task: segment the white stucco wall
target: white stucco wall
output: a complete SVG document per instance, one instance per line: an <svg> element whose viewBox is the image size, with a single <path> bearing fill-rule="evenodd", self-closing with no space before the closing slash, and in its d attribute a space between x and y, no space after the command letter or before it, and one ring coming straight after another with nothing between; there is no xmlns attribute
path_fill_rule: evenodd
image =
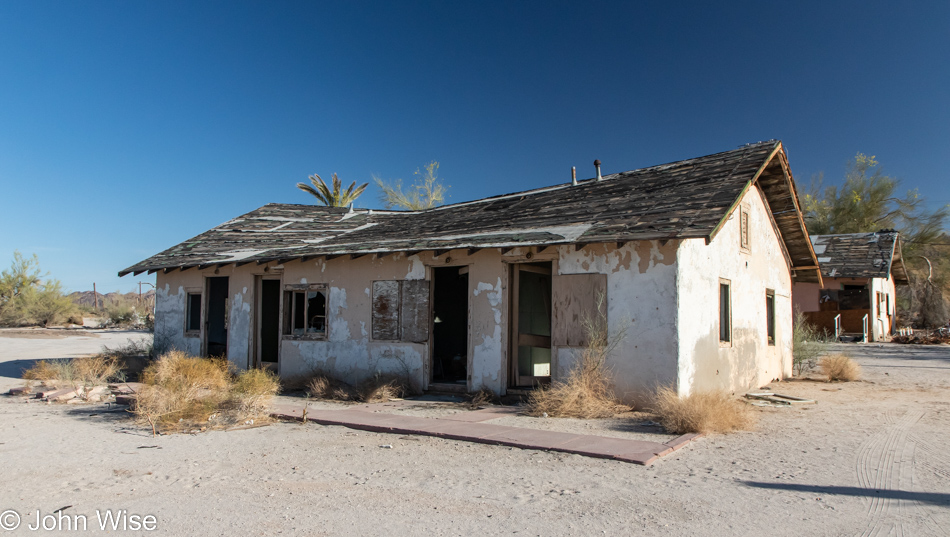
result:
<svg viewBox="0 0 950 537"><path fill-rule="evenodd" d="M770 221L763 196L757 187L752 187L740 203L750 208L750 252L740 250L739 223L740 217L738 208L709 245L702 239L685 240L680 247L677 258L678 321L676 327L679 343L678 391L683 396L697 390L720 389L735 392L758 387L778 378L791 376L792 305L791 300L791 277L778 237ZM732 342L727 345L719 342L719 295L721 278L729 280L731 288ZM774 347L767 344L766 289L775 290L776 341Z"/></svg>
<svg viewBox="0 0 950 537"><path fill-rule="evenodd" d="M883 341L889 336L892 330L893 316L896 298L896 288L892 278L872 278L869 285L871 296L871 313L869 317L869 334L871 341ZM877 293L882 293L879 303ZM888 310L888 299L890 310Z"/></svg>
<svg viewBox="0 0 950 537"><path fill-rule="evenodd" d="M557 274L601 273L607 275L607 314L610 335L625 333L623 340L609 361L614 377L616 392L624 400L635 403L644 401L657 386L675 384L677 376L676 363L677 351L676 330L676 252L679 241L641 241L628 243L618 249L612 244L590 245L580 250L567 246L558 248ZM580 349L558 347L555 351L555 373L562 376L569 370Z"/></svg>

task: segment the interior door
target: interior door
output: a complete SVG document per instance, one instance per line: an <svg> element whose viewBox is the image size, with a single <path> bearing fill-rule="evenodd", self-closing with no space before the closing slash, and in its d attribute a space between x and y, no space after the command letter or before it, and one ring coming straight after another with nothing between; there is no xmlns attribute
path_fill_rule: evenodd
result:
<svg viewBox="0 0 950 537"><path fill-rule="evenodd" d="M550 383L551 377L552 275L552 266L550 262L517 264L512 266L512 287L511 358L511 378L514 387L530 387Z"/></svg>

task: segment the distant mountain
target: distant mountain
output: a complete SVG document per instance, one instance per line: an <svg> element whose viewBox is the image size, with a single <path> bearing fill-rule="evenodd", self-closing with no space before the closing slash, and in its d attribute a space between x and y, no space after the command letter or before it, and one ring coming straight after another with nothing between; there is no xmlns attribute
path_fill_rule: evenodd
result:
<svg viewBox="0 0 950 537"><path fill-rule="evenodd" d="M109 293L99 293L99 306L101 307L109 301L119 300L122 301L135 302L139 300L139 295L136 291L123 294L115 292ZM79 306L95 307L95 296L92 290L82 292L74 292L68 295L71 300ZM154 290L143 292L141 299L154 304Z"/></svg>

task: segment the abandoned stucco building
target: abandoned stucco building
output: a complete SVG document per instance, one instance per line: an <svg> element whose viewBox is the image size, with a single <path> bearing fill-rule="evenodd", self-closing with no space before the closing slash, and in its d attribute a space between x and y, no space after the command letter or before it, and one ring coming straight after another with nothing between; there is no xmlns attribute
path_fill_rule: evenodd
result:
<svg viewBox="0 0 950 537"><path fill-rule="evenodd" d="M892 231L829 235L814 235L810 237L823 277L823 283L799 282L793 286L793 306L803 313L810 323L832 334L836 332L858 336L865 341L882 341L894 332L896 311L896 286L909 283L902 256L899 233Z"/></svg>
<svg viewBox="0 0 950 537"><path fill-rule="evenodd" d="M631 401L660 385L675 385L682 395L697 389L741 390L791 375L792 282L822 283L800 211L795 187L782 142L768 141L713 155L643 169L601 176L599 165L595 178L415 212L269 204L225 223L120 272L157 272L156 340L201 355L226 355L238 368L269 366L285 377L320 370L352 382L379 372L408 374L422 389L475 390L485 387L501 394L563 377L587 341L582 320L605 314L610 332L624 337L611 360L618 394Z"/></svg>

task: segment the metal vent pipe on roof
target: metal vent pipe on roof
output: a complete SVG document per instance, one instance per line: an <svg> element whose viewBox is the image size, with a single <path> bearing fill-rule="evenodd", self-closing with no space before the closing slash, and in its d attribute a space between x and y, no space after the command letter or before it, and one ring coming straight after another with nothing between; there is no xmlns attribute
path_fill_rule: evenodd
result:
<svg viewBox="0 0 950 537"><path fill-rule="evenodd" d="M576 186L578 184L576 174L576 167L573 167L572 165L572 185Z"/></svg>
<svg viewBox="0 0 950 537"><path fill-rule="evenodd" d="M601 161L598 159L593 162L596 169L596 181L602 181L603 178L601 172Z"/></svg>

